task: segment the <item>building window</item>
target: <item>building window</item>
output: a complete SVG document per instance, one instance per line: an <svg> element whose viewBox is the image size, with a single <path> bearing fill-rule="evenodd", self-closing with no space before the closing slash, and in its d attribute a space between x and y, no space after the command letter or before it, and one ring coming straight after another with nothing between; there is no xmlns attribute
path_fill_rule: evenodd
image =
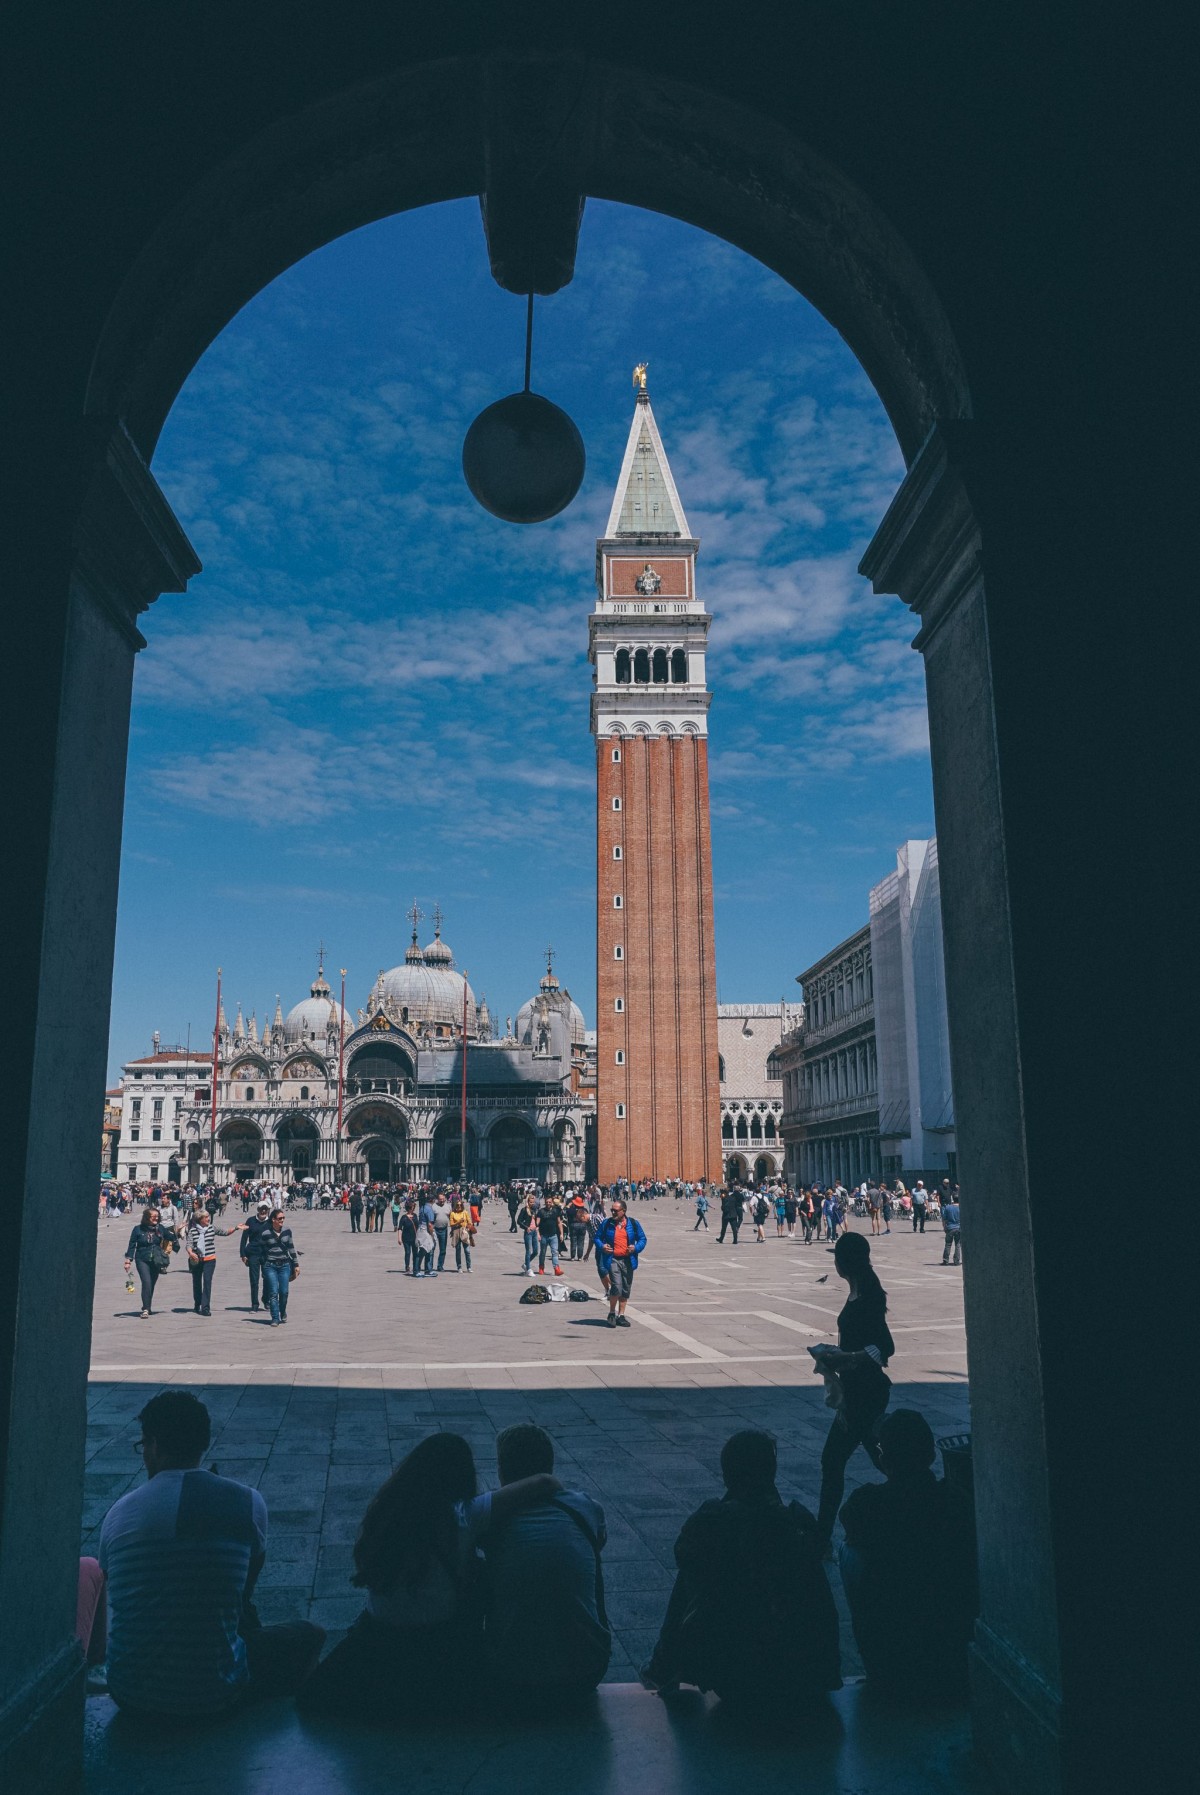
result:
<svg viewBox="0 0 1200 1795"><path fill-rule="evenodd" d="M619 943L614 946L614 960L618 961L623 960L623 946Z"/></svg>
<svg viewBox="0 0 1200 1795"><path fill-rule="evenodd" d="M616 683L630 683L631 677L631 659L629 649L622 648L617 650L615 660L615 675ZM614 752L614 760L619 760L619 752Z"/></svg>
<svg viewBox="0 0 1200 1795"><path fill-rule="evenodd" d="M153 1100L153 1109L152 1111L154 1120L161 1120L163 1112L163 1099L160 1097Z"/></svg>
<svg viewBox="0 0 1200 1795"><path fill-rule="evenodd" d="M619 812L622 808L622 802L620 797L617 796L612 799L612 808L614 812Z"/></svg>
<svg viewBox="0 0 1200 1795"><path fill-rule="evenodd" d="M619 910L623 908L623 899L622 894L618 893L613 896L613 905L614 909Z"/></svg>
<svg viewBox="0 0 1200 1795"><path fill-rule="evenodd" d="M634 683L647 684L651 682L651 667L649 650L642 648L636 650L634 656Z"/></svg>
<svg viewBox="0 0 1200 1795"><path fill-rule="evenodd" d="M617 997L614 1001L614 1008L616 1013L623 1013L625 1006L623 997Z"/></svg>
<svg viewBox="0 0 1200 1795"><path fill-rule="evenodd" d="M615 1109L616 1119L624 1119L626 1112L625 1103L617 1103Z"/></svg>
<svg viewBox="0 0 1200 1795"><path fill-rule="evenodd" d="M681 648L677 648L672 651L671 662L671 683L686 683L688 673L686 652Z"/></svg>
<svg viewBox="0 0 1200 1795"><path fill-rule="evenodd" d="M152 1127L152 1141L158 1142L161 1141L162 1135L161 1127Z"/></svg>
<svg viewBox="0 0 1200 1795"><path fill-rule="evenodd" d="M625 1054L624 1050L617 1049L615 1053L615 1064L619 1066L624 1065L625 1061Z"/></svg>
<svg viewBox="0 0 1200 1795"><path fill-rule="evenodd" d="M131 1117L134 1119L140 1119L142 1105L140 1098L134 1098L131 1104Z"/></svg>
<svg viewBox="0 0 1200 1795"><path fill-rule="evenodd" d="M255 1091L253 1086L246 1086L244 1095L246 1101L254 1101Z"/></svg>
<svg viewBox="0 0 1200 1795"><path fill-rule="evenodd" d="M620 861L623 857L622 845L618 844L613 846L613 857L614 861Z"/></svg>
<svg viewBox="0 0 1200 1795"><path fill-rule="evenodd" d="M306 1085L302 1085L300 1089L300 1096L302 1100L307 1100L309 1097L309 1087Z"/></svg>
<svg viewBox="0 0 1200 1795"><path fill-rule="evenodd" d="M140 1141L140 1128L135 1127L131 1127L130 1132L130 1139L135 1142Z"/></svg>
<svg viewBox="0 0 1200 1795"><path fill-rule="evenodd" d="M619 764L621 761L621 752L619 748L614 748L611 752L612 764Z"/></svg>

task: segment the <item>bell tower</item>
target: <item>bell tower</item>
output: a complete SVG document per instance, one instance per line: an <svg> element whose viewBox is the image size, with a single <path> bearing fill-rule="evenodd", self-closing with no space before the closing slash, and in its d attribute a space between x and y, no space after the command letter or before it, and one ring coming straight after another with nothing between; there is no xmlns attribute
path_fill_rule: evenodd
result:
<svg viewBox="0 0 1200 1795"><path fill-rule="evenodd" d="M697 540L692 537L665 453L640 366L634 415L605 536L596 543L597 600L589 622L589 657L595 672L590 716L597 756L597 1177L603 1183L648 1176L721 1179L719 1075L707 749L706 645L710 618L695 595Z"/></svg>

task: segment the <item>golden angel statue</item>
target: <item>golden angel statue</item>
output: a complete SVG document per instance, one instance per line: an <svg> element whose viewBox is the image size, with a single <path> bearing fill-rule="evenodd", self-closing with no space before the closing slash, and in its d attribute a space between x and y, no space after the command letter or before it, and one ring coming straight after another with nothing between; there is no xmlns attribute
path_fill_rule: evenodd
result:
<svg viewBox="0 0 1200 1795"><path fill-rule="evenodd" d="M633 369L633 385L643 393L647 388L647 375L648 363L641 362Z"/></svg>

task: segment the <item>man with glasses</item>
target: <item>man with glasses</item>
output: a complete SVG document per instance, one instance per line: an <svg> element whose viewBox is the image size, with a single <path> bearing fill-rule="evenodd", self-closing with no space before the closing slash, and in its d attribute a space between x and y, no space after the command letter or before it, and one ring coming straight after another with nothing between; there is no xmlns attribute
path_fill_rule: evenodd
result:
<svg viewBox="0 0 1200 1795"><path fill-rule="evenodd" d="M141 1437L137 1442L148 1480L121 1497L108 1512L101 1531L99 1563L107 1579L108 1606L107 1687L118 1706L160 1720L220 1713L249 1693L272 1695L293 1692L315 1664L325 1637L323 1629L307 1621L263 1628L253 1610L253 1590L265 1563L268 1519L266 1503L258 1491L198 1467L211 1439L207 1407L188 1391L166 1391L153 1398L140 1412ZM160 1674L163 1662L187 1666L186 1682L175 1696Z"/></svg>
<svg viewBox="0 0 1200 1795"><path fill-rule="evenodd" d="M597 1237L597 1253L604 1252L607 1262L609 1312L606 1325L610 1328L632 1326L625 1311L631 1293L633 1276L637 1268L639 1253L646 1248L647 1240L641 1222L628 1216L625 1203L618 1200L613 1203L610 1217L602 1226Z"/></svg>
<svg viewBox="0 0 1200 1795"><path fill-rule="evenodd" d="M239 1251L248 1271L252 1314L260 1310L260 1284L262 1276L264 1245L263 1236L270 1224L270 1204L261 1201L257 1206L256 1214L247 1223L241 1237Z"/></svg>

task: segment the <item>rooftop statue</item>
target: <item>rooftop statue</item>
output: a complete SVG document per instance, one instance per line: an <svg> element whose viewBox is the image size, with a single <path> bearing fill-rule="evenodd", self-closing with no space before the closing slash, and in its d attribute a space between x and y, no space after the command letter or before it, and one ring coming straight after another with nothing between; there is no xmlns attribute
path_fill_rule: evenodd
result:
<svg viewBox="0 0 1200 1795"><path fill-rule="evenodd" d="M643 392L647 391L647 377L648 363L641 362L633 369L633 385Z"/></svg>

